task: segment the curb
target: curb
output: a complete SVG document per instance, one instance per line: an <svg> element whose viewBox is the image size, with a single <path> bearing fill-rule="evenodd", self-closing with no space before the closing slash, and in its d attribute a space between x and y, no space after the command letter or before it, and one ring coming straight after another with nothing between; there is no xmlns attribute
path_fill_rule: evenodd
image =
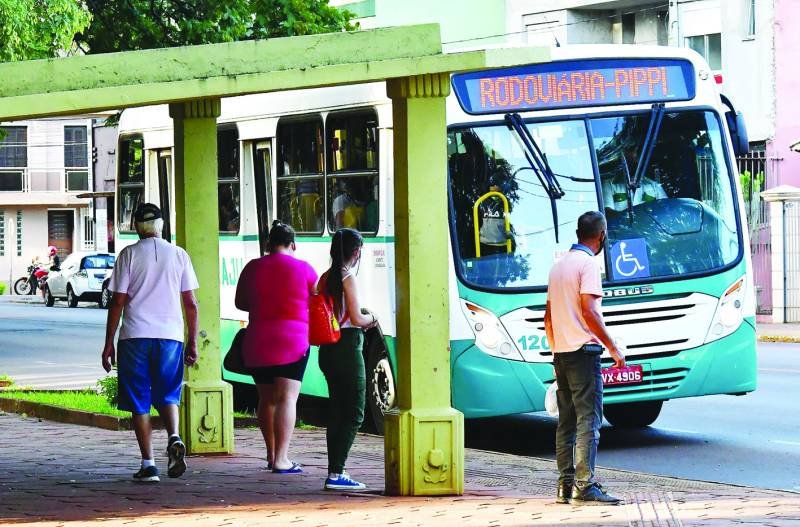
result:
<svg viewBox="0 0 800 527"><path fill-rule="evenodd" d="M130 417L119 417L93 413L30 401L0 397L0 410L11 413L20 414L61 423L89 426L113 431L132 430L132 422ZM258 427L258 421L256 417L234 417L234 428ZM151 426L156 429L160 429L164 426L159 416L151 416Z"/></svg>
<svg viewBox="0 0 800 527"><path fill-rule="evenodd" d="M760 342L783 343L800 343L800 336L796 337L792 336L770 335L761 335L756 338Z"/></svg>

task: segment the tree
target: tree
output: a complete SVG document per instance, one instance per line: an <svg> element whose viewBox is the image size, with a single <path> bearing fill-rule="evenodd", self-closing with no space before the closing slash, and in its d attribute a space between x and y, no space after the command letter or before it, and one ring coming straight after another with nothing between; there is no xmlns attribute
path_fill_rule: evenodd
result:
<svg viewBox="0 0 800 527"><path fill-rule="evenodd" d="M327 0L130 0L123 1L86 0L86 4L93 17L92 23L79 38L82 47L89 53L99 53L268 38L357 29L352 23L352 13L329 6Z"/></svg>
<svg viewBox="0 0 800 527"><path fill-rule="evenodd" d="M79 0L0 0L0 62L49 58L72 50L74 36L89 26L91 16Z"/></svg>

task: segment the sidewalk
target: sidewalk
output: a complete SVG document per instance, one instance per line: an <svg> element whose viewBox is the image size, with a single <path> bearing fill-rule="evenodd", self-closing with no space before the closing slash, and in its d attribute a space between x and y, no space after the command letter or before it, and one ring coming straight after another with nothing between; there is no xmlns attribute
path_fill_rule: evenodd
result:
<svg viewBox="0 0 800 527"><path fill-rule="evenodd" d="M189 525L196 527L224 525L317 526L449 525L454 526L604 525L663 526L800 525L800 494L772 491L601 469L598 475L611 492L624 496L626 504L616 507L576 507L554 504L555 466L551 461L467 449L466 458L466 491L463 497L401 498L383 497L383 439L365 435L358 436L351 457L350 469L353 475L368 484L373 493L353 494L321 491L326 465L324 430L297 430L293 444L294 459L304 465L304 475L276 475L264 470L263 445L258 430L237 430L237 454L230 456L191 457L185 477L173 480L164 476L159 485L135 484L129 479L139 460L133 434L49 422L2 413L0 423L0 522L18 525ZM162 471L167 462L161 451L156 459ZM157 445L165 442L158 436Z"/></svg>
<svg viewBox="0 0 800 527"><path fill-rule="evenodd" d="M796 323L773 324L763 323L757 323L756 330L759 341L766 342L783 342L800 343L800 324Z"/></svg>

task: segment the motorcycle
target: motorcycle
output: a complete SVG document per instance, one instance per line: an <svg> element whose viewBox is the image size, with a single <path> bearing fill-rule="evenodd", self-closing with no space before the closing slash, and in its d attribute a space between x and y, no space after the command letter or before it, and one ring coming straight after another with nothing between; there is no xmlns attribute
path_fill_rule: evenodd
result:
<svg viewBox="0 0 800 527"><path fill-rule="evenodd" d="M26 276L24 276L15 281L13 288L14 292L18 295L31 295L36 294L37 288L43 290L44 290L45 284L49 271L42 265L38 263L33 263L28 267Z"/></svg>

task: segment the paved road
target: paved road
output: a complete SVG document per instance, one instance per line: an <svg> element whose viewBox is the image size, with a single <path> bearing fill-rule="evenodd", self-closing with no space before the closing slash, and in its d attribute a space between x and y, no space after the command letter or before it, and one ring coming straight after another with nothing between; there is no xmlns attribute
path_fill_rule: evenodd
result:
<svg viewBox="0 0 800 527"><path fill-rule="evenodd" d="M742 397L720 396L673 400L665 403L661 415L652 427L637 431L617 430L607 425L602 430L598 462L601 466L696 479L741 484L800 492L800 356L800 344L769 344L761 343L759 347L759 387L754 393ZM515 417L467 421L466 441L469 447L554 459L554 436L556 421L545 414L531 414Z"/></svg>
<svg viewBox="0 0 800 527"><path fill-rule="evenodd" d="M66 389L91 387L96 381L106 375L100 364L100 355L104 339L106 311L97 308L97 303L80 303L78 308L69 309L64 302L57 302L54 307L48 308L41 304L11 303L7 297L0 297L0 373L12 376L19 385L41 388Z"/></svg>

